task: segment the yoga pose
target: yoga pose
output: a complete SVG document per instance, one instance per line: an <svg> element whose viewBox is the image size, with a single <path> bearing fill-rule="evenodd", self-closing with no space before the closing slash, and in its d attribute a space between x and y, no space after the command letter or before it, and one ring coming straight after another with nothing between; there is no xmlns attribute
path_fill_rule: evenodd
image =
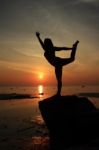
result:
<svg viewBox="0 0 99 150"><path fill-rule="evenodd" d="M74 61L75 59L75 57L77 46L79 42L80 41L76 41L71 48L67 47L58 47L54 46L51 40L52 39L46 38L45 38L44 42L42 41L40 37L40 33L38 32L36 32L36 35L41 45L45 52L44 51L44 55L48 62L55 67L55 71L57 82L57 95L61 95L62 81L62 68L63 66L68 64ZM64 58L56 57L55 55L55 51L59 51L61 50L72 50L71 53L71 57L69 58Z"/></svg>

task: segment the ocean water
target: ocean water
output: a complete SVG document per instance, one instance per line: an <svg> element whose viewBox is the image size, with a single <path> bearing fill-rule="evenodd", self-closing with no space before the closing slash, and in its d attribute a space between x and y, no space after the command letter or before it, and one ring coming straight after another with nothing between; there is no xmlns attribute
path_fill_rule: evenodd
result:
<svg viewBox="0 0 99 150"><path fill-rule="evenodd" d="M39 85L35 87L29 86L31 87L19 86L14 86L8 87L10 86L4 87L0 87L0 94L16 93L21 94L29 94L34 97L38 97L37 98L33 100L36 101L34 100L38 101L44 99L48 97L49 97L53 96L56 92L56 87L54 86L47 86ZM63 86L62 89L62 95L79 95L81 93L85 94L83 95L90 98L89 99L93 101L93 102L96 106L97 108L99 105L98 106L99 94L99 85L85 85L87 86L83 85L74 85L70 86ZM43 93L43 95L40 95L40 93ZM91 93L91 97L89 94L87 93Z"/></svg>
<svg viewBox="0 0 99 150"><path fill-rule="evenodd" d="M38 102L46 98L53 96L56 92L56 87L52 86L47 86L45 87L42 85L35 87L14 87L16 86L10 87L0 87L0 94L16 93L19 94L29 94L34 97L36 97L37 98L33 98L29 99L30 98L22 99L0 100L0 149L5 150L7 147L12 150L14 146L14 149L19 150L18 145L21 146L24 140L25 142L27 138L28 139L33 139L33 137L41 137L47 135L48 135L48 131L41 116L39 109ZM90 101L98 108L99 108L99 86L87 86L89 85L83 86L63 86L62 91L62 95L79 95L80 93L89 98ZM38 94L40 93L43 93L43 95ZM23 145L26 147L26 146L24 143ZM91 92L91 96L90 94Z"/></svg>
<svg viewBox="0 0 99 150"><path fill-rule="evenodd" d="M98 93L99 91L99 85L85 85L87 86L83 85L72 85L68 86L63 86L62 89L62 95L74 94L83 93L83 92L86 93L90 92L91 93ZM3 93L21 93L30 94L34 96L38 96L39 92L39 87L40 85L34 87L30 86L0 86L0 94ZM55 94L56 90L56 86L45 86L41 85L43 87L43 91L44 93L43 98L51 96Z"/></svg>

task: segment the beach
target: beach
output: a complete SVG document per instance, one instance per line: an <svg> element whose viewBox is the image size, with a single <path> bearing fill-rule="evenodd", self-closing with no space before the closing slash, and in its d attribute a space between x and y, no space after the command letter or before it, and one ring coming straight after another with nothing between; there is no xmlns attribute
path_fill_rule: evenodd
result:
<svg viewBox="0 0 99 150"><path fill-rule="evenodd" d="M33 138L36 137L47 136L48 134L48 132L44 123L40 115L40 114L37 103L38 103L37 100L31 100L27 99L25 100L21 100L23 101L18 100L12 101L14 100L8 101L9 100L2 102L1 100L0 102L0 106L2 106L2 108L0 108L0 149L5 150L8 146L10 149L14 149L12 148L15 147L15 149L20 149L18 148L22 145L21 144L27 141L33 141ZM6 142L6 146L5 144Z"/></svg>
<svg viewBox="0 0 99 150"><path fill-rule="evenodd" d="M44 149L48 149L49 141L49 132L41 116L41 114L39 108L38 103L44 99L51 96L55 93L55 87L45 87L44 90L44 95L39 95L38 91L38 87L12 87L14 88L9 87L3 88L5 87L1 88L0 89L0 93L6 94L7 93L15 93L28 94L32 96L33 97L28 98L1 100L0 101L0 149L3 150L11 149L18 150L30 150L41 149L42 144ZM99 107L99 98L96 94L96 98L95 93L99 92L99 86L88 86L84 87L78 86L65 86L67 87L63 87L63 94L64 96L66 92L68 94L66 95L74 94L78 95L82 93L87 97L89 92L94 94L93 96L89 97L89 98L94 104L98 109Z"/></svg>

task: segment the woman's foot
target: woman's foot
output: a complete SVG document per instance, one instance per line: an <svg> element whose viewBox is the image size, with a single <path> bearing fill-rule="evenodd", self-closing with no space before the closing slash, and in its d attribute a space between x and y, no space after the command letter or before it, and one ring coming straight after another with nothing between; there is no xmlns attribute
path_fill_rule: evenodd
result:
<svg viewBox="0 0 99 150"><path fill-rule="evenodd" d="M78 39L73 45L73 47L77 47L78 43L79 43Z"/></svg>
<svg viewBox="0 0 99 150"><path fill-rule="evenodd" d="M78 43L79 43L78 39L73 45L72 50L74 51L75 50L76 51Z"/></svg>
<svg viewBox="0 0 99 150"><path fill-rule="evenodd" d="M57 92L55 96L59 97L60 95L61 97L61 93L59 92Z"/></svg>

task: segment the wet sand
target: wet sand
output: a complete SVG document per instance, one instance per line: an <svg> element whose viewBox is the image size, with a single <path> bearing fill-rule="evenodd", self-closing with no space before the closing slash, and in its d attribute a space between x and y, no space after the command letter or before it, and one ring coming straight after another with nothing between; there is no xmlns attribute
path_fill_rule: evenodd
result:
<svg viewBox="0 0 99 150"><path fill-rule="evenodd" d="M48 146L48 131L42 118L38 108L38 103L39 99L26 99L20 100L16 99L18 100L1 100L0 102L0 106L3 106L1 107L0 108L0 150L8 150L6 149L15 150L27 150L38 149L41 145L44 147Z"/></svg>

